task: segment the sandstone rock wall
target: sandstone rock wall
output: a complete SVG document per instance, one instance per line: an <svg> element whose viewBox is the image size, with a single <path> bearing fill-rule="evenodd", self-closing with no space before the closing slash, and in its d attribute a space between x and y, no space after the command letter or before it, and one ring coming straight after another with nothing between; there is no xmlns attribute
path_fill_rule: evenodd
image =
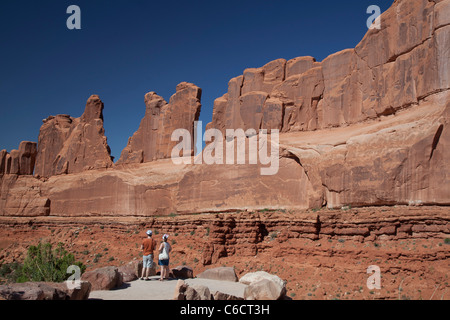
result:
<svg viewBox="0 0 450 320"><path fill-rule="evenodd" d="M241 128L245 129L278 129L284 132L316 130L347 125L395 113L399 110L417 104L427 96L450 89L449 68L450 54L448 50L450 39L449 1L432 1L422 0L414 1L402 0L395 2L381 17L381 30L369 30L361 42L353 49L348 49L331 55L321 62L317 62L313 57L301 57L290 60L279 59L271 62L260 68L246 69L243 75L230 80L227 94L217 99L214 105L213 120L207 127L221 130Z"/></svg>
<svg viewBox="0 0 450 320"><path fill-rule="evenodd" d="M13 150L9 153L5 150L0 150L0 176L9 174L22 175L33 175L34 168L36 159L37 149L37 143L24 141L20 143L19 150Z"/></svg>
<svg viewBox="0 0 450 320"><path fill-rule="evenodd" d="M0 180L0 216L46 216L50 214L50 199L42 195L41 190L42 182L36 179L32 176L4 175Z"/></svg>
<svg viewBox="0 0 450 320"><path fill-rule="evenodd" d="M0 215L25 216L34 216L49 215L50 203L49 198L41 197L39 183L33 176L37 152L37 143L24 141L20 143L19 150L13 150L9 153L5 150L0 151Z"/></svg>
<svg viewBox="0 0 450 320"><path fill-rule="evenodd" d="M36 162L35 175L38 177L43 177L47 178L54 175L77 173L87 170L105 168L111 168L113 165L107 140L104 134L103 119L103 112L104 104L97 95L92 95L88 100L83 115L79 118L74 118L67 115L58 115L55 117L51 116L44 120L39 134L38 151Z"/></svg>
<svg viewBox="0 0 450 320"><path fill-rule="evenodd" d="M356 48L339 52L318 63L313 57L300 57L289 61L278 59L260 68L245 70L244 74L231 80L227 94L215 101L213 119L207 128L228 129L281 129L279 149L280 153L278 174L271 176L261 176L261 165L249 164L249 148L245 150L246 164L209 164L174 165L169 158L175 142L170 141L174 129L186 129L193 136L193 124L200 112L201 89L191 83L181 83L168 103L152 91L145 96L146 112L139 128L130 140L114 169L104 134L102 113L103 104L97 95L89 98L84 114L79 118L62 115L46 119L40 131L34 178L33 175L33 143L23 143L18 151L0 152L1 214L12 216L148 216L273 208L286 210L328 207L330 208L391 205L450 205L449 153L450 97L449 85L450 1L398 0L381 17L382 30L370 30Z"/></svg>
<svg viewBox="0 0 450 320"><path fill-rule="evenodd" d="M160 159L170 158L172 149L179 142L171 142L171 136L174 130L179 129L184 129L188 130L192 138L194 137L194 122L199 120L201 104L201 89L193 84L184 82L178 85L176 89L176 93L171 97L169 103L152 91L145 96L146 112L142 120L139 128L129 140L128 144L122 152L121 156L117 164L140 163L148 162ZM194 148L192 139L191 146Z"/></svg>
<svg viewBox="0 0 450 320"><path fill-rule="evenodd" d="M445 160L450 156L447 145L449 140L448 131L450 104L442 107L442 101L448 101L449 97L448 93L442 93L437 99L441 101L428 102L382 122L360 126L363 130L357 134L358 128L345 128L333 130L334 137L329 136L315 145L310 144L311 139L301 134L291 134L282 139L282 145L288 156L293 155L303 167L315 190L321 190L328 207L333 208L349 205L353 206L398 204L415 205L450 204L449 162ZM352 132L349 136L345 136L347 132Z"/></svg>

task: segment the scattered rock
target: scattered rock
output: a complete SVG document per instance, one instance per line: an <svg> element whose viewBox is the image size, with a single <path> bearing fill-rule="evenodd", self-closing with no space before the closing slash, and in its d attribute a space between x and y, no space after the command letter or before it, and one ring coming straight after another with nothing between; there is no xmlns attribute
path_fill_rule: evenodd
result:
<svg viewBox="0 0 450 320"><path fill-rule="evenodd" d="M244 300L243 298L228 294L220 292L221 291L216 291L213 295L213 300L225 300L229 301L234 300Z"/></svg>
<svg viewBox="0 0 450 320"><path fill-rule="evenodd" d="M215 280L225 281L238 282L238 278L234 269L235 268L229 267L218 267L216 268L208 269L198 275L197 274L197 278L201 278Z"/></svg>
<svg viewBox="0 0 450 320"><path fill-rule="evenodd" d="M178 266L170 270L172 274L175 278L187 279L190 278L194 278L193 268L186 266Z"/></svg>
<svg viewBox="0 0 450 320"><path fill-rule="evenodd" d="M174 300L185 300L186 294L186 293L188 286L183 280L178 280L177 283L174 293L173 301Z"/></svg>
<svg viewBox="0 0 450 320"><path fill-rule="evenodd" d="M21 283L19 284L4 285L0 286L0 296L7 300L44 300L46 296L43 289L39 287L39 285L35 283Z"/></svg>
<svg viewBox="0 0 450 320"><path fill-rule="evenodd" d="M212 296L208 287L201 285L188 285L184 280L178 280L174 293L174 300L212 300Z"/></svg>
<svg viewBox="0 0 450 320"><path fill-rule="evenodd" d="M185 300L212 300L212 297L209 288L205 286L201 285L193 285L187 287L185 295Z"/></svg>
<svg viewBox="0 0 450 320"><path fill-rule="evenodd" d="M243 300L243 298L238 297L228 294L217 291L212 295L209 288L205 286L201 285L188 285L184 280L178 280L174 293L173 300Z"/></svg>
<svg viewBox="0 0 450 320"><path fill-rule="evenodd" d="M0 297L6 300L87 300L89 296L91 288L91 283L82 280L78 289L69 289L65 283L34 282L18 283L0 286Z"/></svg>

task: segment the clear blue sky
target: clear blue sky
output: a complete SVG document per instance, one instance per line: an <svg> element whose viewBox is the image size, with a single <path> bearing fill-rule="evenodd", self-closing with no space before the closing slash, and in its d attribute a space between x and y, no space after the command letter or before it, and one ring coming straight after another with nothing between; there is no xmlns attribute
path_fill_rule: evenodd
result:
<svg viewBox="0 0 450 320"><path fill-rule="evenodd" d="M394 0L295 1L246 1L216 1L88 0L51 0L29 1L0 1L0 149L17 149L21 140L37 141L42 119L50 115L63 114L79 117L83 113L86 101L91 94L98 94L105 104L104 115L106 135L113 154L117 160L129 137L137 130L145 111L144 94L153 90L168 101L178 83L185 81L194 83L203 89L201 120L204 127L212 118L213 101L227 92L228 81L250 67L259 67L277 58L291 59L300 56L314 56L319 62L332 53L356 46L367 31L366 22L369 16L366 12L368 5L378 5L383 13ZM67 30L67 7L73 4L81 8L81 30Z"/></svg>

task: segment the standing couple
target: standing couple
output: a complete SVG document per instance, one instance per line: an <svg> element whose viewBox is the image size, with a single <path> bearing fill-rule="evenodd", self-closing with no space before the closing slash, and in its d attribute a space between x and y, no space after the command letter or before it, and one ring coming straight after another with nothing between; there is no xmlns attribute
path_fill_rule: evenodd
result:
<svg viewBox="0 0 450 320"><path fill-rule="evenodd" d="M152 231L148 230L146 233L148 237L142 241L141 250L143 250L143 266L141 280L150 280L149 277L150 269L152 268L153 264L154 251L157 245L155 240L152 237ZM169 272L170 274L169 265L169 254L171 250L171 246L167 241L169 235L165 234L163 236L163 241L160 245L159 250L159 256L158 263L161 267L161 276L159 280L162 281L169 278Z"/></svg>

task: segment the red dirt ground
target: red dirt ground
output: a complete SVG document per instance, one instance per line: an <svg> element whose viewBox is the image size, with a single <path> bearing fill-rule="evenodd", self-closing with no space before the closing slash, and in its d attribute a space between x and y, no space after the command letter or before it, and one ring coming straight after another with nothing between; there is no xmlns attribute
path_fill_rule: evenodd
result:
<svg viewBox="0 0 450 320"><path fill-rule="evenodd" d="M287 281L287 296L295 300L352 299L383 299L450 300L450 237L449 233L450 209L445 207L421 208L398 207L394 208L377 208L351 209L346 213L370 214L384 215L386 211L400 216L423 211L425 216L431 212L441 218L440 224L445 232L412 232L409 236L389 235L367 236L321 235L314 240L310 237L294 236L287 225L272 226L260 241L254 244L258 250L256 254L243 251L220 258L211 265L202 265L205 244L210 243L215 231L207 224L221 215L203 215L145 218L100 218L66 218L54 217L32 218L0 218L0 264L23 261L28 247L42 241L55 244L60 243L90 270L107 265L119 266L132 260L141 258L140 244L148 228L152 228L158 241L163 233L169 233L172 247L171 266L186 265L192 267L195 274L216 266L233 266L240 277L246 273L261 270L274 274ZM371 264L381 268L381 290L369 290L365 284L369 276L366 271ZM299 213L274 212L259 212L259 219L263 221L290 215L302 217L306 214L317 214L311 210ZM417 224L431 226L428 219ZM240 246L240 241L229 246ZM340 215L340 209L332 213ZM341 225L349 222L342 219Z"/></svg>

